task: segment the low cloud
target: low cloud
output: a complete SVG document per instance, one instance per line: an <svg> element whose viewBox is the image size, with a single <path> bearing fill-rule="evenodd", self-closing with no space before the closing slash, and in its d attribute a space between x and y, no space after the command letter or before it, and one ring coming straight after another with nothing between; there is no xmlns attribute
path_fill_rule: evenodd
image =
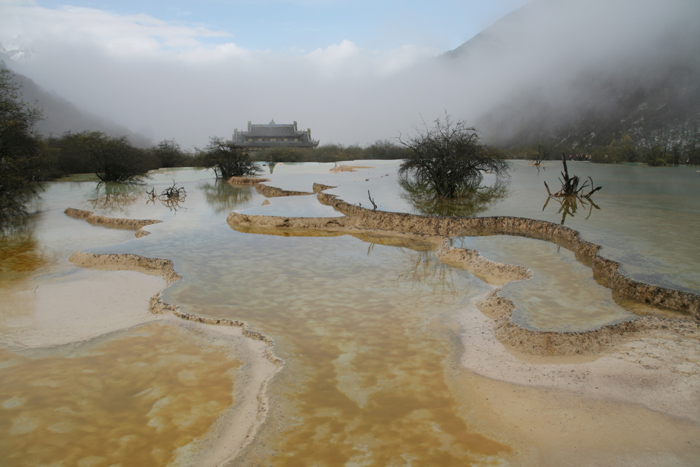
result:
<svg viewBox="0 0 700 467"><path fill-rule="evenodd" d="M435 49L406 46L384 52L362 49L347 40L308 52L292 51L247 50L225 41L227 34L205 28L173 25L145 15L122 16L101 10L68 7L52 10L25 3L5 4L0 22L0 41L5 47L30 51L30 56L12 66L47 89L64 97L91 112L111 118L156 140L174 138L186 146L203 146L211 135L229 136L235 127L244 127L248 121L265 122L274 117L279 122L297 120L301 126L314 128L314 135L325 142L364 143L397 135L396 128L386 129L386 125L378 125L377 109L365 96L383 97L374 90L391 77L438 53ZM379 114L392 113L386 106Z"/></svg>
<svg viewBox="0 0 700 467"><path fill-rule="evenodd" d="M568 85L583 71L627 66L673 31L677 24L693 20L683 17L698 11L684 1L627 0L540 0L509 16L480 40L482 44L456 58L437 57L442 51L409 44L385 51L362 48L348 39L309 51L294 49L280 51L247 49L237 46L229 34L204 27L168 23L145 15L122 15L95 9L66 7L55 10L42 8L28 2L0 2L0 45L31 51L29 58L13 64L13 69L91 112L102 115L156 140L175 138L182 146L205 146L209 136L230 136L235 128L244 128L248 122L297 121L302 128L312 127L312 135L323 143L365 144L411 132L413 126L447 112L458 118L473 121L494 105L501 105L514 95L536 84L550 87L549 98L563 103L577 92Z"/></svg>

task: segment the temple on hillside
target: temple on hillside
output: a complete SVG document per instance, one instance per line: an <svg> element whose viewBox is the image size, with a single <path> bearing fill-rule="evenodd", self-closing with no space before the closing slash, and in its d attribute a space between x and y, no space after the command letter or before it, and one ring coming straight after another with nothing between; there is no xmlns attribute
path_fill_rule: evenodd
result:
<svg viewBox="0 0 700 467"><path fill-rule="evenodd" d="M316 147L319 143L318 139L315 141L311 139L311 130L302 131L298 131L296 121L291 124L278 124L273 120L268 124L253 124L249 121L247 131L240 131L234 128L233 142L238 145L253 150L277 147L288 147L307 148Z"/></svg>

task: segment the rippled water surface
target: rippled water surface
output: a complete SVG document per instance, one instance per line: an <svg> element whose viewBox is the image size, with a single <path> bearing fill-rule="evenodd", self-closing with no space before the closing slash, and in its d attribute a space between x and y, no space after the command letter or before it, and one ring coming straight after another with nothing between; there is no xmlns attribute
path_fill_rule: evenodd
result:
<svg viewBox="0 0 700 467"><path fill-rule="evenodd" d="M286 364L270 386L271 419L245 454L245 462L275 465L457 465L493 463L512 455L507 438L482 430L479 421L469 417L478 401L468 400L453 382L459 378L458 360L463 348L457 337L456 316L491 287L467 271L448 267L419 245L390 246L349 236L326 237L270 236L236 232L225 222L229 211L286 216L339 216L312 196L266 199L253 189L215 182L210 171L178 170L158 172L143 187L97 187L91 182L62 182L51 184L43 195L42 210L27 227L1 244L0 288L9 291L75 271L66 258L76 250L109 253L128 253L171 259L182 279L164 291L164 299L193 314L246 321L250 328L274 338L276 353ZM236 360L232 356L192 344L163 327L126 332L65 348L35 350L5 349L0 356L0 451L6 459L30 459L37 466L52 456L70 463L85 458L97 465L117 464L121 451L148 458L151 465L166 465L171 459L166 453L198 436L184 428L192 426L201 432L232 401L226 388L235 383ZM633 277L688 290L700 291L699 254L692 237L700 228L700 174L686 168L614 167L572 162L569 170L604 187L594 195L595 206L582 206L565 217L554 200L548 203L543 181L556 187L559 166L554 163L539 171L523 162L515 162L506 198L481 205L479 215L511 215L563 222L604 247L603 254L622 263ZM635 317L613 301L610 292L593 281L590 268L577 262L572 253L545 241L499 236L455 239L455 246L475 249L491 260L526 266L534 271L534 279L506 285L501 293L517 303L513 319L526 328L569 331L587 329ZM310 191L314 181L336 187L329 191L350 202L370 206L370 195L382 210L420 212L410 198L402 195L396 179L397 162L363 161L356 172L330 173L331 164L276 165L269 184L291 190ZM153 234L136 240L132 232L98 227L62 214L70 206L114 217L159 219L165 222L146 227ZM157 193L173 183L186 188L188 197L178 205L148 202L144 192L154 186ZM75 447L79 452L60 451L70 433L82 433L80 426L108 441ZM171 395L171 404L142 396L157 390ZM178 371L148 378L157 368L171 366ZM138 351L146 334L152 335L151 351ZM128 407L128 417L114 419L115 406ZM154 446L150 451L132 442L133 436ZM0 308L2 321L18 311ZM178 405L178 394L192 394ZM152 422L155 409L163 425ZM88 420L107 420L103 425Z"/></svg>

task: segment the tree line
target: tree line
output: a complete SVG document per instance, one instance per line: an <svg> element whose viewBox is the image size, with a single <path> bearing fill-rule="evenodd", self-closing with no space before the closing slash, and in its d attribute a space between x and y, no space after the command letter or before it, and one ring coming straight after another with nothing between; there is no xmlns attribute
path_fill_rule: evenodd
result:
<svg viewBox="0 0 700 467"><path fill-rule="evenodd" d="M658 141L653 143L636 141L628 134L624 134L620 137L612 139L609 144L580 146L575 147L547 142L542 142L510 148L504 151L512 158L521 158L535 161L548 160L559 160L563 152L575 160L587 160L591 162L617 164L634 163L652 166L700 165L700 141L692 138L663 143Z"/></svg>
<svg viewBox="0 0 700 467"><path fill-rule="evenodd" d="M23 101L10 71L3 68L0 72L0 227L9 218L26 213L27 204L36 194L41 182L72 174L94 173L101 182L128 183L138 181L152 169L179 167L212 167L218 179L227 179L233 176L255 175L261 171L259 163L330 162L369 159L391 159L404 160L399 170L400 181L407 191L421 194L421 203L452 199L483 199L486 195L481 184L485 171L506 178L508 170L507 158L525 158L540 161L555 158L563 152L597 162L645 162L650 165L659 165L700 162L700 151L689 153L676 146L643 148L626 135L607 146L587 149L562 148L541 142L535 146L512 148L508 152L482 144L477 131L462 121L452 121L448 115L416 130L416 136L398 138L396 142L381 140L366 147L332 144L306 149L283 147L251 152L227 139L212 136L206 148L184 151L174 139L164 140L150 148L135 147L126 137L113 137L100 132L67 133L43 138L34 132L34 125L41 117L41 110ZM683 161L684 153L690 155Z"/></svg>
<svg viewBox="0 0 700 467"><path fill-rule="evenodd" d="M252 153L253 160L273 163L280 162L288 163L299 162L336 162L354 160L395 160L404 159L407 155L407 149L401 145L399 141L394 142L390 140L379 140L368 146L364 147L357 145L346 146L332 143L323 145L313 148L298 148L288 147L268 148Z"/></svg>
<svg viewBox="0 0 700 467"><path fill-rule="evenodd" d="M34 126L41 118L41 109L22 100L20 88L10 70L2 68L0 72L0 226L9 218L26 213L28 202L37 194L42 182L73 174L94 174L103 182L135 182L152 169L177 167L212 167L218 178L228 178L234 175L251 175L259 171L254 161L277 162L333 162L358 159L402 159L406 149L389 141L379 141L367 147L332 144L311 149L273 148L252 153L235 145L233 141L215 137L210 138L209 144L204 149L185 150L173 139L162 141L150 148L137 147L125 137L114 137L98 131L68 132L58 136L43 137L35 132Z"/></svg>

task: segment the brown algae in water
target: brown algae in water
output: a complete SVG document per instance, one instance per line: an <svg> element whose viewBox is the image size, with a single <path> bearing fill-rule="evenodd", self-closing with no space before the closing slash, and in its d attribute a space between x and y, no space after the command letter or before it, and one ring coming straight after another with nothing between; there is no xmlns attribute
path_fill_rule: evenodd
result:
<svg viewBox="0 0 700 467"><path fill-rule="evenodd" d="M232 389L240 362L232 358L226 350L209 345L203 346L189 332L172 325L156 323L146 325L112 338L65 348L66 355L43 358L29 358L3 351L0 355L0 448L4 466L46 465L59 462L65 465L170 465L175 459L177 450L203 437L217 418L232 404Z"/></svg>

